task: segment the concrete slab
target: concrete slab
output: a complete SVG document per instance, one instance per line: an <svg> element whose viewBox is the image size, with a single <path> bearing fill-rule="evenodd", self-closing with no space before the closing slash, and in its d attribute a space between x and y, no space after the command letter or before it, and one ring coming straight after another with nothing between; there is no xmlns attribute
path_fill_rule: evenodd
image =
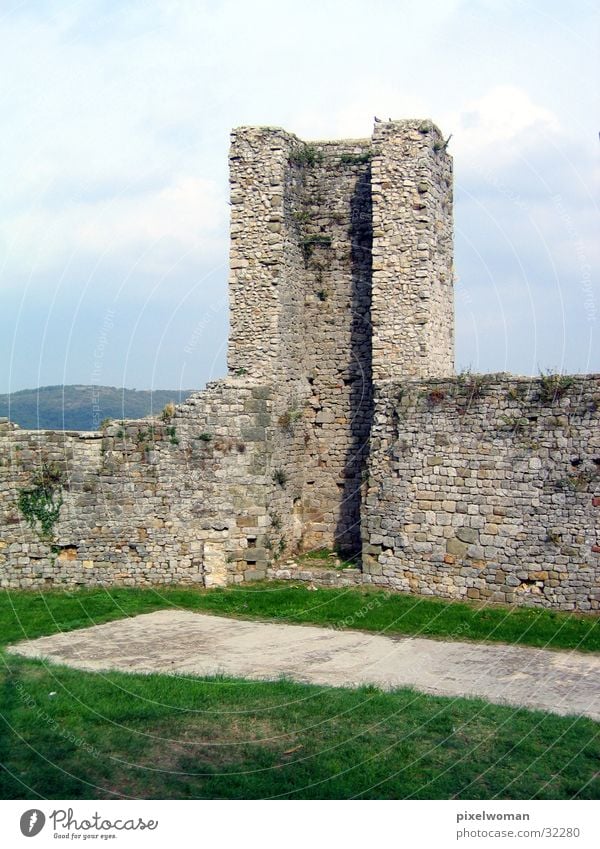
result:
<svg viewBox="0 0 600 849"><path fill-rule="evenodd" d="M9 647L9 651L26 657L44 659L88 671L117 670L140 673L164 673L207 676L216 674L269 681L282 677L309 684L352 687L370 683L387 690L408 686L424 692L444 696L476 696L498 703L565 714L585 715L600 722L600 656L567 651L555 651L496 644L449 642L409 637L396 638L354 631L338 631L326 628L239 620L179 610L164 610L83 629L24 642Z"/></svg>

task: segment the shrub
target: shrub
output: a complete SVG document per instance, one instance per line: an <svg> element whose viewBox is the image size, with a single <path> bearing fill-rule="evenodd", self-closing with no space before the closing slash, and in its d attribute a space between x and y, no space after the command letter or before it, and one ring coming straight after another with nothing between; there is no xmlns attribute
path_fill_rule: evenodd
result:
<svg viewBox="0 0 600 849"><path fill-rule="evenodd" d="M168 402L162 410L161 417L164 422L169 422L175 414L175 406L173 402Z"/></svg>
<svg viewBox="0 0 600 849"><path fill-rule="evenodd" d="M359 154L345 153L341 155L340 160L341 164L350 165L367 163L372 159L373 153L370 149Z"/></svg>
<svg viewBox="0 0 600 849"><path fill-rule="evenodd" d="M552 373L548 371L540 373L540 388L539 392L540 400L544 403L554 403L562 398L573 384L573 378L567 376L559 373Z"/></svg>
<svg viewBox="0 0 600 849"><path fill-rule="evenodd" d="M313 145L306 144L297 148L291 153L289 158L290 164L301 166L306 166L311 167L323 161L323 154Z"/></svg>

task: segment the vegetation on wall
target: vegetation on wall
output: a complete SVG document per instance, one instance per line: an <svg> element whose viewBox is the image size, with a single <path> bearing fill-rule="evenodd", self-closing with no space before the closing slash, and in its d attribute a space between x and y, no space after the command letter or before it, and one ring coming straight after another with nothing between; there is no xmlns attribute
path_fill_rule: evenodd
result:
<svg viewBox="0 0 600 849"><path fill-rule="evenodd" d="M546 404L558 402L573 384L573 378L560 373L542 372L540 376L540 383L539 396L541 401Z"/></svg>
<svg viewBox="0 0 600 849"><path fill-rule="evenodd" d="M372 150L367 150L359 154L345 153L340 156L340 163L346 165L364 164L368 162L372 159L374 154Z"/></svg>
<svg viewBox="0 0 600 849"><path fill-rule="evenodd" d="M304 144L290 153L289 159L290 163L294 165L311 167L319 163L323 160L323 154L314 145Z"/></svg>
<svg viewBox="0 0 600 849"><path fill-rule="evenodd" d="M31 486L20 490L18 498L18 505L22 514L31 528L37 531L42 538L51 539L54 526L58 519L63 501L62 492L64 484L64 475L60 468L55 464L43 462L38 470L33 474Z"/></svg>

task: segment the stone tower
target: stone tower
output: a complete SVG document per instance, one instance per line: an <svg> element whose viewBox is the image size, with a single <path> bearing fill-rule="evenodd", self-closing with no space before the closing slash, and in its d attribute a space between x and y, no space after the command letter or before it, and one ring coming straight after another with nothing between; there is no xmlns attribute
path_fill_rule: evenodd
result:
<svg viewBox="0 0 600 849"><path fill-rule="evenodd" d="M229 372L275 386L280 403L279 422L290 438L281 446L282 458L298 494L292 508L302 535L298 542L302 548L335 547L352 554L360 549L361 481L368 449L374 394L379 384L391 378L449 376L453 369L452 164L439 130L429 121L410 120L376 123L371 139L306 143L278 128L239 128L233 132L230 155L231 209ZM301 418L304 423L302 442L293 439L293 423Z"/></svg>

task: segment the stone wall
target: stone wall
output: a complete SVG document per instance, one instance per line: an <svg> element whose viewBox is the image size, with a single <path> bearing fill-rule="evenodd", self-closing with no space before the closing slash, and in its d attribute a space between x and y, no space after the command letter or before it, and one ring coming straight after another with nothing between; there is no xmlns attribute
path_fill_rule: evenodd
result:
<svg viewBox="0 0 600 849"><path fill-rule="evenodd" d="M289 544L301 548L336 547L350 556L360 553L360 506L372 413L373 363L380 377L399 372L423 376L451 373L453 356L451 165L439 131L429 122L401 121L376 124L373 139L304 143L293 135L274 128L242 128L233 132L231 150L231 323L229 370L267 380L277 387L278 418L288 438L282 447L281 466L295 493L292 503L295 532L285 531Z"/></svg>
<svg viewBox="0 0 600 849"><path fill-rule="evenodd" d="M263 546L269 527L268 504L273 487L268 427L271 423L272 391L262 386L232 379L215 383L175 408L173 417L113 422L101 433L75 433L23 431L6 422L0 423L0 587L42 587L48 585L136 585L170 583L222 584L255 576L256 563L265 575L267 557ZM41 522L32 514L30 526L23 508L23 497L58 506L58 520L44 532Z"/></svg>
<svg viewBox="0 0 600 849"><path fill-rule="evenodd" d="M304 297L303 344L303 372L308 385L303 466L302 516L304 549L335 546L350 556L360 552L360 511L361 473L364 468L372 411L371 346L370 304L371 296L371 254L372 242L370 168L371 146L367 140L335 143L317 143L310 147L316 160L312 165L294 168L301 173L291 210L292 220L297 221L294 236L302 247L302 261L297 275L303 280Z"/></svg>
<svg viewBox="0 0 600 849"><path fill-rule="evenodd" d="M406 591L455 598L469 598L567 609L598 610L600 601L600 376L532 380L489 375L460 377L450 380L387 382L377 395L371 443L368 491L363 508L363 570L367 580Z"/></svg>
<svg viewBox="0 0 600 849"><path fill-rule="evenodd" d="M430 121L402 121L396 122L376 123L373 135L372 187L373 205L373 293L371 310L373 327L373 378L376 384L389 378L410 377L444 377L454 373L453 230L452 223L452 162L440 131Z"/></svg>

